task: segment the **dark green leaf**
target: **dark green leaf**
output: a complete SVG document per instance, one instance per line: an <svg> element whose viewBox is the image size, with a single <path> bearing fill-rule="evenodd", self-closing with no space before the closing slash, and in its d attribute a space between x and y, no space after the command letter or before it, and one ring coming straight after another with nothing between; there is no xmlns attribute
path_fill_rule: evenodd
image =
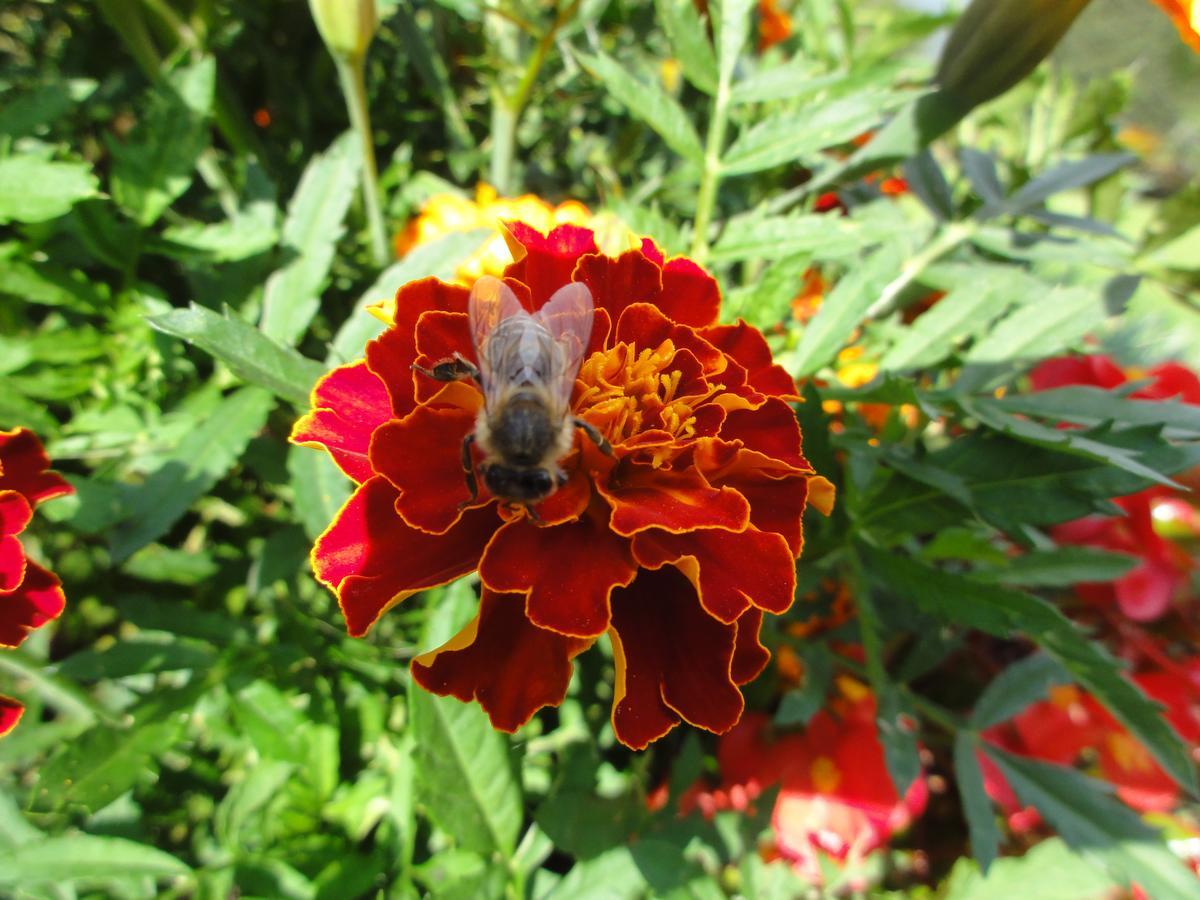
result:
<svg viewBox="0 0 1200 900"><path fill-rule="evenodd" d="M969 720L970 725L974 730L982 731L1014 717L1031 704L1044 698L1051 687L1070 683L1070 676L1058 661L1043 653L1035 653L1009 666L990 682L978 699Z"/></svg>
<svg viewBox="0 0 1200 900"><path fill-rule="evenodd" d="M353 484L323 450L305 447L291 447L288 452L288 464L297 515L309 537L314 539L326 529L350 495Z"/></svg>
<svg viewBox="0 0 1200 900"><path fill-rule="evenodd" d="M960 733L955 737L954 750L954 771L964 814L968 825L972 854L985 874L997 857L1001 839L991 802L985 792L983 775L977 755L976 741L968 733Z"/></svg>
<svg viewBox="0 0 1200 900"><path fill-rule="evenodd" d="M1138 564L1138 557L1082 546L1066 546L1049 550L1034 550L1009 559L1001 566L994 569L981 569L976 572L976 577L985 582L1017 586L1026 585L1056 587L1068 587L1081 582L1103 582L1112 581L1124 575Z"/></svg>
<svg viewBox="0 0 1200 900"><path fill-rule="evenodd" d="M1175 400L1143 400L1124 398L1111 391L1089 386L1071 386L1025 394L1012 394L999 399L995 405L1011 413L1048 419L1054 422L1065 421L1093 427L1109 421L1131 426L1146 425L1162 425L1164 437L1176 439L1200 439L1200 407Z"/></svg>
<svg viewBox="0 0 1200 900"><path fill-rule="evenodd" d="M1118 153L1114 154L1097 154L1078 161L1062 164L1036 177L1024 185L999 205L990 204L982 208L976 216L981 219L1003 214L1022 214L1038 206L1051 196L1063 191L1084 186L1100 180L1135 162L1137 158L1130 154Z"/></svg>

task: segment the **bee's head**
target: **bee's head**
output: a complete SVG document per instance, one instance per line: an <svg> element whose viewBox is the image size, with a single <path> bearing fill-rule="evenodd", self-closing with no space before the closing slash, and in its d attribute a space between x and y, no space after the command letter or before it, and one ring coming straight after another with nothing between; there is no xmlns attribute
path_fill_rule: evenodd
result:
<svg viewBox="0 0 1200 900"><path fill-rule="evenodd" d="M551 470L543 467L513 467L495 463L480 467L480 473L489 491L501 499L522 503L535 503L544 499L552 493L557 486Z"/></svg>

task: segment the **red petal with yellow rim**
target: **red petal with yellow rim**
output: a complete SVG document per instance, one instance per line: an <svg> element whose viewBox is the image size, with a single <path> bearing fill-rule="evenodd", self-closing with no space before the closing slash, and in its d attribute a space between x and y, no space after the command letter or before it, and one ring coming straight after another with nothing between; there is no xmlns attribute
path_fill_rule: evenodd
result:
<svg viewBox="0 0 1200 900"><path fill-rule="evenodd" d="M312 410L295 422L290 439L295 444L324 447L345 475L360 483L371 477L373 473L368 458L368 449L373 431L392 417L392 408L384 383L361 362L335 369L318 381L312 392Z"/></svg>
<svg viewBox="0 0 1200 900"><path fill-rule="evenodd" d="M458 354L467 360L474 361L475 355L471 339L469 321L467 314L436 310L422 313L416 325L416 364L429 368ZM423 379L438 384L431 379Z"/></svg>
<svg viewBox="0 0 1200 900"><path fill-rule="evenodd" d="M417 592L446 583L474 569L499 520L491 508L468 510L454 527L442 535L433 535L408 527L394 509L398 491L381 475L361 484L328 528L318 539L311 555L316 578L336 593L351 636L363 636L383 612Z"/></svg>
<svg viewBox="0 0 1200 900"><path fill-rule="evenodd" d="M719 436L726 441L742 441L746 447L774 460L785 462L799 472L812 472L812 466L803 455L801 433L794 411L786 402L778 398L769 398L762 406L753 410L735 410L728 413Z"/></svg>
<svg viewBox="0 0 1200 900"><path fill-rule="evenodd" d="M730 476L728 480L719 483L733 488L748 500L751 509L750 518L751 524L762 531L778 533L785 539L793 558L799 558L803 545L803 533L802 520L808 493L809 479L802 476L771 477L759 471L748 470Z"/></svg>
<svg viewBox="0 0 1200 900"><path fill-rule="evenodd" d="M0 431L0 491L14 490L24 496L32 507L50 499L73 493L74 489L68 482L55 472L47 471L50 461L35 433L23 428L18 428L11 431Z"/></svg>
<svg viewBox="0 0 1200 900"><path fill-rule="evenodd" d="M482 595L479 614L457 635L437 650L418 656L410 667L416 682L431 693L453 696L464 702L478 701L496 729L511 733L521 727L542 707L559 705L565 697L572 671L572 659L590 645L591 641L566 636L533 626L525 617L523 596L512 594L499 595L485 589Z"/></svg>
<svg viewBox="0 0 1200 900"><path fill-rule="evenodd" d="M0 694L0 737L4 736L14 729L25 711L22 703Z"/></svg>
<svg viewBox="0 0 1200 900"><path fill-rule="evenodd" d="M612 720L615 734L623 744L638 750L669 732L680 720L716 733L723 733L739 721L744 705L742 696L730 676L737 626L720 624L700 608L691 585L672 567L654 571L642 571L630 587L615 591L612 598L613 618L611 633L616 667L616 679Z"/></svg>
<svg viewBox="0 0 1200 900"><path fill-rule="evenodd" d="M610 314L612 321L619 321L622 311L632 303L642 302L657 305L662 289L662 274L659 267L647 259L637 250L629 250L615 258L599 254L585 256L580 259L575 274L576 279L587 285L591 292L595 307L604 309Z"/></svg>
<svg viewBox="0 0 1200 900"><path fill-rule="evenodd" d="M497 532L484 553L479 570L484 585L497 593L518 593L526 596L526 616L534 625L566 635L592 639L604 633L610 623L610 595L615 587L630 584L637 572L627 540L613 534L597 515L584 515L577 522L539 528L525 518L510 522Z"/></svg>
<svg viewBox="0 0 1200 900"><path fill-rule="evenodd" d="M371 444L370 459L375 472L385 477L400 493L394 509L410 527L435 534L443 534L462 518L459 504L470 500L461 459L462 440L473 430L476 416L473 411L450 406L435 408L421 405L402 419L392 421L379 428ZM488 499L485 492L482 503Z"/></svg>
<svg viewBox="0 0 1200 900"><path fill-rule="evenodd" d="M23 580L14 590L0 594L0 645L17 648L27 637L30 632L57 618L65 607L65 598L59 579L50 572L31 561L27 561Z"/></svg>
<svg viewBox="0 0 1200 900"><path fill-rule="evenodd" d="M22 494L12 490L0 491L0 591L13 591L25 577L26 557L23 547L17 537L26 528L32 517L32 507Z"/></svg>
<svg viewBox="0 0 1200 900"><path fill-rule="evenodd" d="M582 256L599 252L592 230L568 224L560 225L545 235L525 223L514 221L504 223L506 238L516 261L506 268L505 275L527 285L530 290L533 310L540 308L556 290L570 282L577 262ZM518 253L523 250L525 256L518 258Z"/></svg>
<svg viewBox="0 0 1200 900"><path fill-rule="evenodd" d="M777 614L785 612L791 605L795 590L795 569L792 555L783 536L749 527L736 533L718 529L700 529L680 534L673 534L655 529L639 533L634 539L633 548L635 559L644 567L655 570L672 563L686 576L696 590L701 604L710 615L728 624L735 622L752 606Z"/></svg>
<svg viewBox="0 0 1200 900"><path fill-rule="evenodd" d="M763 611L752 607L738 619L734 654L731 666L731 677L735 684L744 685L756 679L769 663L771 655L768 649L761 643L760 632L763 616Z"/></svg>
<svg viewBox="0 0 1200 900"><path fill-rule="evenodd" d="M794 381L785 369L775 364L769 347L761 332L741 321L734 325L720 325L701 330L703 337L745 367L748 373L748 383L755 389L765 394L793 399L799 396Z"/></svg>
<svg viewBox="0 0 1200 900"><path fill-rule="evenodd" d="M416 325L422 313L432 310L466 313L469 294L468 288L443 282L435 278L427 278L405 284L397 291L394 324L366 346L366 363L368 368L382 380L391 399L394 414L398 417L407 414L414 406L414 373L411 367L416 358Z"/></svg>
<svg viewBox="0 0 1200 900"><path fill-rule="evenodd" d="M731 531L742 531L749 523L749 503L736 491L729 488L713 488L698 472L654 469L649 466L624 464L615 469L607 485L596 485L613 508L611 528L619 534L629 536L650 528L659 528L673 532L683 532L705 527L724 528Z"/></svg>
<svg viewBox="0 0 1200 900"><path fill-rule="evenodd" d="M644 303L634 303L625 307L617 321L614 343L623 342L633 344L638 350L656 348L668 339L674 343L676 350L689 350L701 364L705 373L711 375L724 372L728 365L728 360L720 351L690 328L678 324L669 319L655 306Z"/></svg>

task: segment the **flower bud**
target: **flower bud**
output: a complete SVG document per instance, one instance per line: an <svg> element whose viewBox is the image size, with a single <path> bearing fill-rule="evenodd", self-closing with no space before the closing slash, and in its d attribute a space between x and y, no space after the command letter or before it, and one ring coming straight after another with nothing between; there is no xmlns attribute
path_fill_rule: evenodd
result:
<svg viewBox="0 0 1200 900"><path fill-rule="evenodd" d="M378 14L375 0L309 0L311 11L322 38L333 55L345 59L362 59L378 27Z"/></svg>
<svg viewBox="0 0 1200 900"><path fill-rule="evenodd" d="M973 0L954 27L943 50L935 80L942 89L973 107L1002 94L1031 73L1056 45L1089 0Z"/></svg>

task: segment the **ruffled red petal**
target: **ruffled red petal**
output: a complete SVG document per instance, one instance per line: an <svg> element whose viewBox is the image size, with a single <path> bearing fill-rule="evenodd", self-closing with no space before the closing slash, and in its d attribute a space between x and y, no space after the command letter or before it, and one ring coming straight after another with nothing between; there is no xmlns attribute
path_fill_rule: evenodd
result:
<svg viewBox="0 0 1200 900"><path fill-rule="evenodd" d="M658 528L673 532L683 532L705 527L741 531L749 523L749 504L738 492L730 488L714 488L698 473L692 470L678 471L641 465L622 465L616 469L606 485L596 485L613 508L611 528L619 534L629 536L650 528Z"/></svg>
<svg viewBox="0 0 1200 900"><path fill-rule="evenodd" d="M744 685L754 680L766 667L770 660L771 653L761 642L760 633L763 617L762 609L750 608L738 619L734 653L731 666L731 677L735 684Z"/></svg>
<svg viewBox="0 0 1200 900"><path fill-rule="evenodd" d="M668 339L674 343L676 350L689 350L700 363L705 373L711 375L722 373L728 368L729 360L724 354L690 328L674 322L655 306L644 303L636 303L626 306L617 322L614 342L627 342L638 348L656 348Z"/></svg>
<svg viewBox="0 0 1200 900"><path fill-rule="evenodd" d="M0 491L0 591L13 591L24 578L26 562L25 552L17 536L25 529L32 517L32 507L22 494L12 490Z"/></svg>
<svg viewBox="0 0 1200 900"><path fill-rule="evenodd" d="M0 737L7 735L18 723L24 712L24 706L20 702L0 694Z"/></svg>
<svg viewBox="0 0 1200 900"><path fill-rule="evenodd" d="M397 291L393 325L377 338L368 343L366 351L366 363L369 369L382 380L390 397L394 415L399 418L407 414L415 406L414 371L410 368L416 359L416 325L422 313L432 310L465 313L470 291L464 287L443 282L435 278L427 278L405 284Z"/></svg>
<svg viewBox="0 0 1200 900"><path fill-rule="evenodd" d="M11 431L0 431L0 491L12 490L24 496L31 506L35 506L49 499L73 493L75 489L58 474L47 470L51 462L35 433L23 428L18 428Z"/></svg>
<svg viewBox="0 0 1200 900"><path fill-rule="evenodd" d="M420 406L402 419L392 421L379 428L371 445L370 460L375 471L386 478L400 493L394 509L410 527L435 534L443 534L459 521L462 513L458 505L471 499L460 456L463 438L473 430L476 416L474 411L450 406L442 407Z"/></svg>
<svg viewBox="0 0 1200 900"><path fill-rule="evenodd" d="M625 745L638 750L669 732L680 720L716 733L723 733L737 723L744 706L743 697L730 676L737 626L722 624L701 610L690 583L670 567L655 571L641 571L631 586L614 591L612 641L617 671L612 718L615 735Z"/></svg>
<svg viewBox="0 0 1200 900"><path fill-rule="evenodd" d="M313 388L311 400L312 409L294 424L290 440L295 444L323 447L343 472L359 484L374 475L367 455L371 437L375 429L393 416L388 393L382 381L369 370L363 361L331 370Z"/></svg>
<svg viewBox="0 0 1200 900"><path fill-rule="evenodd" d="M685 257L675 257L664 264L662 275L663 289L659 307L673 320L684 325L702 327L714 324L718 319L720 303L720 290L714 278L698 264Z"/></svg>
<svg viewBox="0 0 1200 900"><path fill-rule="evenodd" d="M748 373L747 380L754 389L768 395L793 399L798 398L795 382L785 369L775 364L769 347L761 332L740 320L736 325L720 325L703 329L700 333L704 338L745 367Z"/></svg>
<svg viewBox="0 0 1200 900"><path fill-rule="evenodd" d="M712 616L727 624L735 622L752 606L776 614L784 613L792 603L796 584L793 557L782 535L749 527L738 533L717 529L700 529L681 534L674 534L654 529L636 534L633 545L634 556L642 567L654 570L671 563L686 576L695 589L703 608Z"/></svg>
<svg viewBox="0 0 1200 900"><path fill-rule="evenodd" d="M752 410L734 410L728 413L719 436L726 441L741 441L748 449L758 452L767 458L767 464L783 462L797 472L812 473L812 466L803 455L801 432L792 408L782 399L771 397L762 406Z"/></svg>
<svg viewBox="0 0 1200 900"><path fill-rule="evenodd" d="M1033 390L1039 391L1073 385L1085 385L1111 389L1124 383L1127 379L1120 369L1109 357L1101 355L1084 355L1052 358L1044 361L1034 368L1030 374Z"/></svg>
<svg viewBox="0 0 1200 900"><path fill-rule="evenodd" d="M435 536L407 526L396 512L397 491L383 476L376 476L360 485L326 531L318 538L312 553L312 563L317 579L335 591L351 636L363 636L386 610L417 592L446 583L474 569L499 520L490 508L470 510L447 533Z"/></svg>
<svg viewBox="0 0 1200 900"><path fill-rule="evenodd" d="M577 263L582 256L598 253L593 231L569 224L560 225L545 235L523 222L513 221L504 223L506 239L515 261L505 269L505 275L526 285L530 291L533 310L538 309L561 287L570 282Z"/></svg>
<svg viewBox="0 0 1200 900"><path fill-rule="evenodd" d="M478 615L457 635L437 650L419 656L412 663L412 675L423 688L439 695L451 695L464 702L479 701L495 728L511 733L523 725L542 707L559 705L565 697L572 671L572 659L590 645L591 641L570 637L533 626L525 617L523 597L516 595L503 595L484 590Z"/></svg>
<svg viewBox="0 0 1200 900"><path fill-rule="evenodd" d="M27 559L23 581L14 590L0 594L0 645L17 648L27 637L30 632L57 618L65 607L65 597L59 580L55 575L32 561Z"/></svg>
<svg viewBox="0 0 1200 900"><path fill-rule="evenodd" d="M750 523L761 531L778 533L786 540L793 558L799 558L803 547L803 530L802 519L809 491L809 478L801 476L775 477L760 470L748 468L731 472L719 480L714 480L714 484L733 488L750 502Z"/></svg>
<svg viewBox="0 0 1200 900"><path fill-rule="evenodd" d="M574 522L540 528L524 518L510 522L497 532L485 552L479 568L481 580L490 589L498 593L516 593L526 596L526 615L534 625L570 636L592 638L604 633L610 622L610 597L615 587L630 584L637 572L628 540L615 535L598 515L588 514Z"/></svg>
<svg viewBox="0 0 1200 900"><path fill-rule="evenodd" d="M615 258L600 254L586 255L579 260L575 273L576 280L586 284L591 292L594 305L609 312L612 321L619 321L621 314L630 304L642 302L657 306L662 290L662 273L659 267L649 260L638 250L629 250Z"/></svg>

